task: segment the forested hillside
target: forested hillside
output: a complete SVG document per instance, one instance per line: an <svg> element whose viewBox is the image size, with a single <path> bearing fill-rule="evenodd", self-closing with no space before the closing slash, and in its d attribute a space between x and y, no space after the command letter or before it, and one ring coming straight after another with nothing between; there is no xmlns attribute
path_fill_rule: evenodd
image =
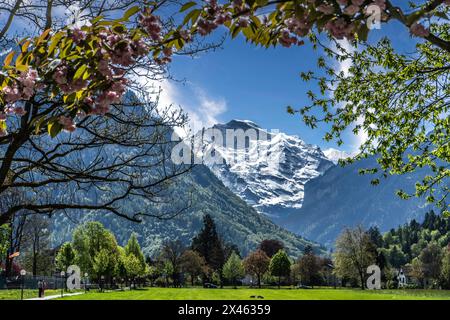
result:
<svg viewBox="0 0 450 320"><path fill-rule="evenodd" d="M191 206L174 219L164 220L159 220L155 218L145 218L142 223L133 223L111 214L100 214L90 213L80 214L74 213L55 216L54 223L53 243L56 246L70 239L73 229L82 222L95 220L99 221L114 233L119 243L124 245L132 232L136 232L145 254L153 257L164 241L178 239L187 245L191 243L192 237L200 230L204 214L210 214L216 222L219 232L226 242L236 244L244 255L255 248L264 239L279 239L284 243L289 254L296 257L301 253L305 246L309 244L316 248L316 252L324 252L319 246L279 227L270 221L263 215L257 212L222 184L207 167L199 165L191 172L181 177L174 186L172 192L181 203L169 203L162 205L151 203L142 203L129 202L129 211L150 213L158 211L171 210L175 207L181 207L185 205L184 201L191 201Z"/></svg>

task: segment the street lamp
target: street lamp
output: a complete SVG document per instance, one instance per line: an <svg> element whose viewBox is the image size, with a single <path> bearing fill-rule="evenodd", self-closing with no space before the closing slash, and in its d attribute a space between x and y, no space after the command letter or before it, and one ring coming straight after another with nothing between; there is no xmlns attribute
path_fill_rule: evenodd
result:
<svg viewBox="0 0 450 320"><path fill-rule="evenodd" d="M85 279L84 288L85 286L85 294L87 291L87 284L88 274L87 271L84 275Z"/></svg>
<svg viewBox="0 0 450 320"><path fill-rule="evenodd" d="M24 279L26 274L26 270L22 269L20 272L21 278L22 278L21 291L21 300L23 300L23 296L24 284Z"/></svg>
<svg viewBox="0 0 450 320"><path fill-rule="evenodd" d="M63 297L64 291L64 282L65 272L63 271L62 270L60 274L61 276L62 281L61 290L61 297Z"/></svg>
<svg viewBox="0 0 450 320"><path fill-rule="evenodd" d="M102 275L101 278L101 292L103 292L104 282L105 277Z"/></svg>

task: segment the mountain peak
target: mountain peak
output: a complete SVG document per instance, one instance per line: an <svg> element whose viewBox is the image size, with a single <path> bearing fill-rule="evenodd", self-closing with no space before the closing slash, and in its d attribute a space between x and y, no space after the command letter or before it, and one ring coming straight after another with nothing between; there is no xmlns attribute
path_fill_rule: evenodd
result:
<svg viewBox="0 0 450 320"><path fill-rule="evenodd" d="M248 151L265 150L269 157L260 156L256 158L250 157L244 161L231 161L221 164L216 163L208 165L220 180L244 200L259 211L266 214L275 220L281 216L283 211L301 207L303 201L304 183L321 175L334 164L328 160L318 146L308 144L296 136L289 135L278 131L266 131L250 120L233 120L225 124L218 124L212 127L220 130L235 129L255 129L259 135L250 138L252 142ZM219 147L214 146L215 150L225 159L235 159L236 150L233 144ZM261 140L262 131L267 132Z"/></svg>
<svg viewBox="0 0 450 320"><path fill-rule="evenodd" d="M244 120L234 119L224 124L217 124L213 126L213 128L224 129L241 129L245 130L252 129L260 130L261 129L257 124L252 121L248 120Z"/></svg>

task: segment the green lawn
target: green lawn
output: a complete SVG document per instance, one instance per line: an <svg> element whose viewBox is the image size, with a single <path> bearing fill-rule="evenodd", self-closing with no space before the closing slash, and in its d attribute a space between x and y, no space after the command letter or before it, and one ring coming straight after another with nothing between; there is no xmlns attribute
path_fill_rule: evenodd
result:
<svg viewBox="0 0 450 320"><path fill-rule="evenodd" d="M0 300L20 300L21 298L21 290L19 289L14 289L12 290L0 290ZM38 296L38 290L25 289L23 293L24 297L24 299L33 298L37 298ZM58 294L62 291L58 290L46 290L45 293L46 296Z"/></svg>
<svg viewBox="0 0 450 320"><path fill-rule="evenodd" d="M363 291L355 289L242 289L214 289L192 288L149 288L129 291L109 292L102 293L94 292L81 295L63 298L66 300L168 300L252 300L251 296L256 295L263 296L265 300L425 300L450 300L450 291L424 290L395 290Z"/></svg>

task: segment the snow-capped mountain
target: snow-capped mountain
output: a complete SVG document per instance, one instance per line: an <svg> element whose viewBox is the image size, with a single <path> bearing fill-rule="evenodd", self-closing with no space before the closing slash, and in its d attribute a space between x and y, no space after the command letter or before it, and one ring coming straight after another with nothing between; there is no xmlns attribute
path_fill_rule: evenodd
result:
<svg viewBox="0 0 450 320"><path fill-rule="evenodd" d="M321 175L334 164L327 158L318 146L307 144L298 137L275 131L269 131L261 128L253 122L245 120L233 120L225 124L218 124L209 129L203 131L203 142L206 146L206 153L213 154L218 159L225 159L219 163L206 163L219 179L231 190L260 212L266 214L275 220L302 206L305 183ZM219 143L216 137L211 139L211 130L222 133L223 143ZM237 138L230 140L233 134L240 134L246 134L240 146Z"/></svg>
<svg viewBox="0 0 450 320"><path fill-rule="evenodd" d="M355 153L351 153L344 151L339 150L332 148L330 148L323 151L323 152L326 157L335 164L337 164L340 159L344 159L355 156Z"/></svg>

